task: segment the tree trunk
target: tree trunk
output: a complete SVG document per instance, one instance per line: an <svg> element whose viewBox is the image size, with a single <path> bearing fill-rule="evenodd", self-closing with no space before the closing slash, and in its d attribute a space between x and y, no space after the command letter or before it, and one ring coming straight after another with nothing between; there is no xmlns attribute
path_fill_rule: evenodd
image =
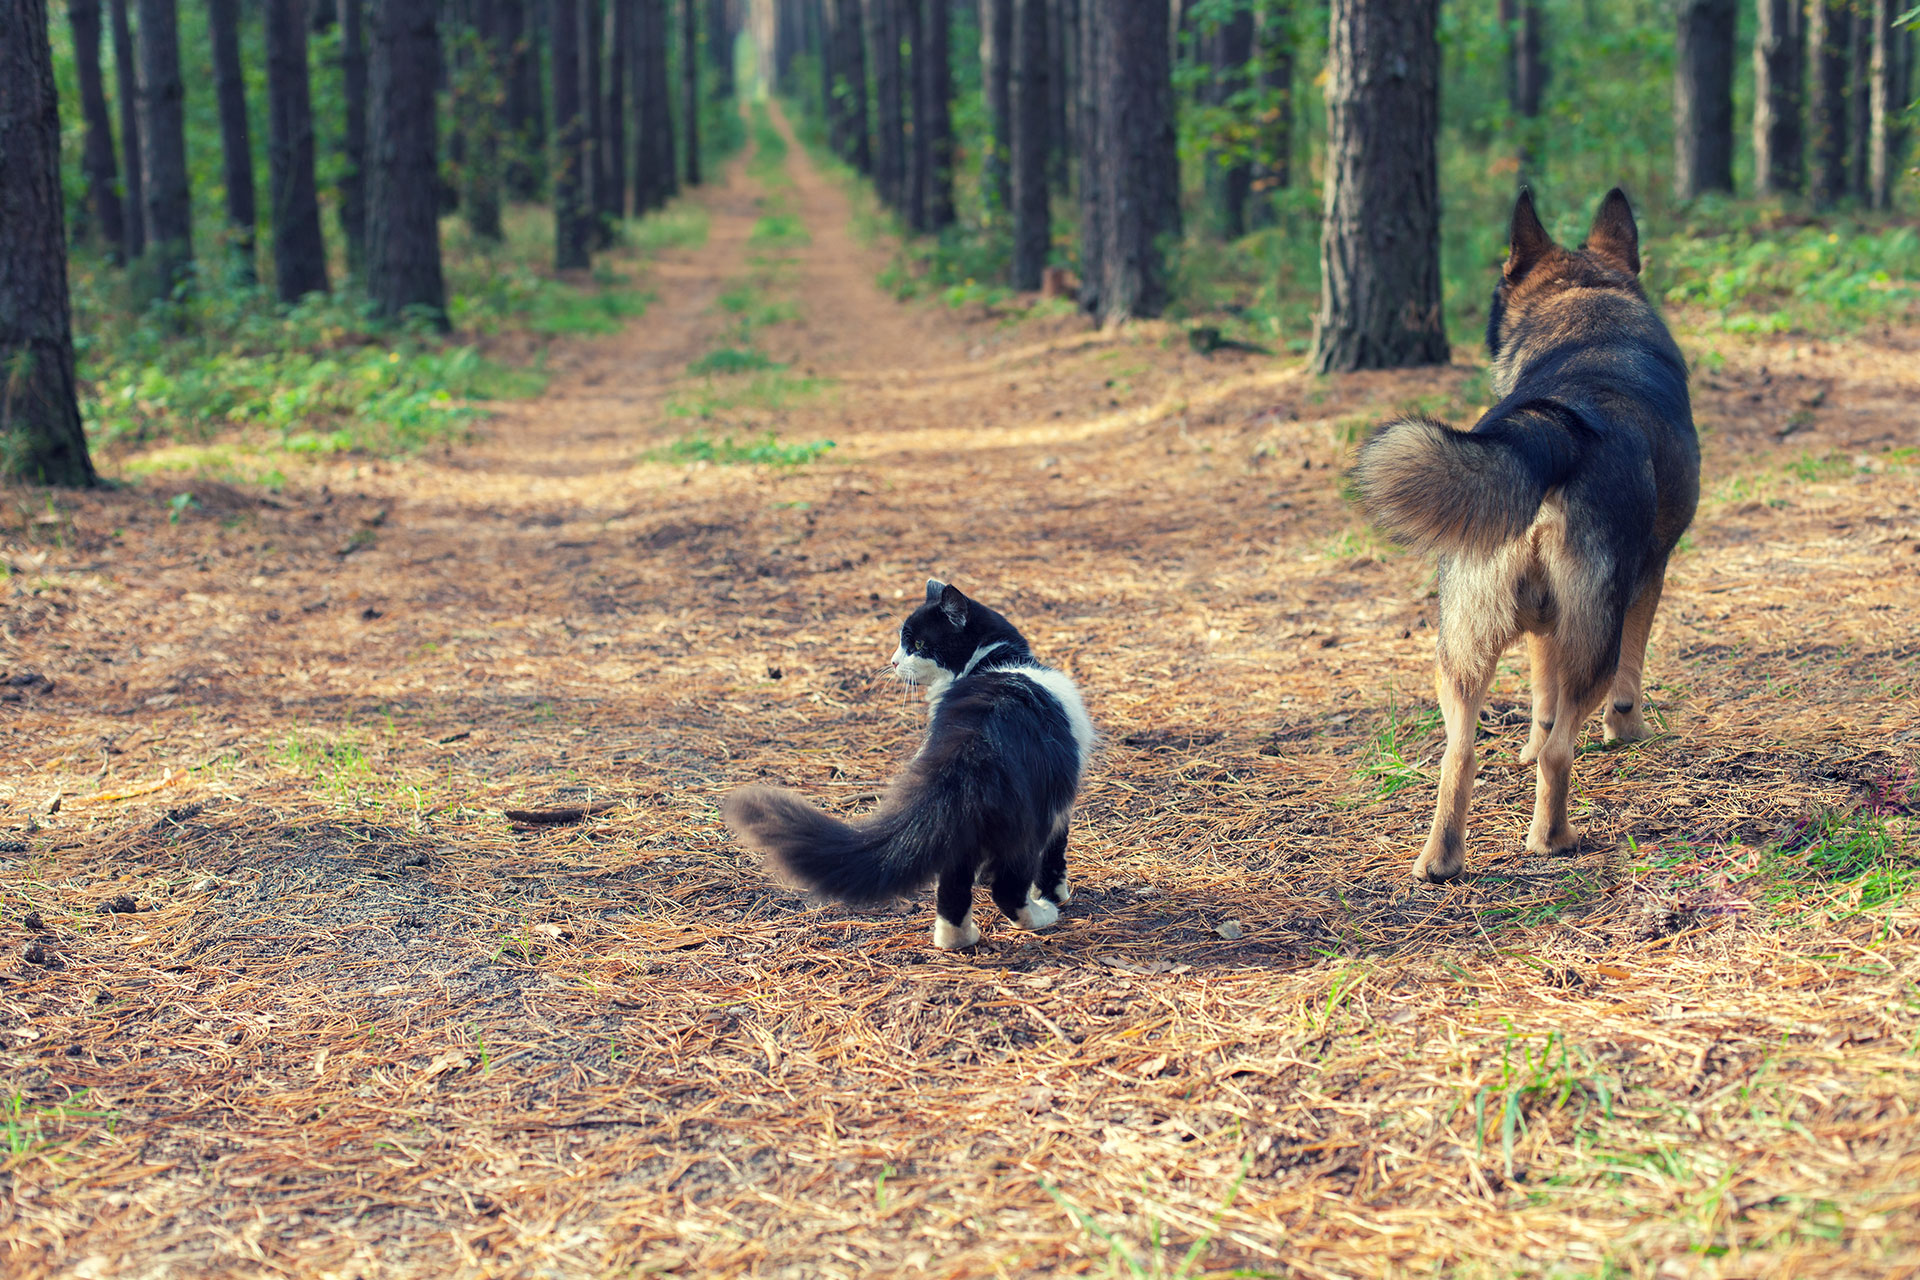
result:
<svg viewBox="0 0 1920 1280"><path fill-rule="evenodd" d="M509 197L528 202L539 198L546 140L544 103L537 24L531 21L532 0L495 0L505 58L507 140L503 179Z"/></svg>
<svg viewBox="0 0 1920 1280"><path fill-rule="evenodd" d="M438 328L446 328L445 299L438 232L436 89L440 60L434 0L376 0L370 73L369 164L367 175L367 288L382 315L395 318L410 309L424 309Z"/></svg>
<svg viewBox="0 0 1920 1280"><path fill-rule="evenodd" d="M1048 32L1047 73L1048 91L1048 153L1047 170L1050 184L1054 191L1065 195L1069 187L1068 159L1071 149L1068 115L1069 75L1069 28L1073 18L1073 0L1047 0L1045 7Z"/></svg>
<svg viewBox="0 0 1920 1280"><path fill-rule="evenodd" d="M1813 162L1811 192L1815 206L1826 208L1836 204L1846 191L1847 131L1847 106L1846 87L1850 48L1850 15L1846 0L1813 0L1809 11L1808 46L1813 62L1811 129Z"/></svg>
<svg viewBox="0 0 1920 1280"><path fill-rule="evenodd" d="M708 29L707 50L714 73L712 95L715 100L724 102L734 97L733 30L730 22L727 0L708 0L707 9Z"/></svg>
<svg viewBox="0 0 1920 1280"><path fill-rule="evenodd" d="M697 17L696 0L681 0L681 106L685 143L685 172L687 186L697 186L702 182L699 125L699 28Z"/></svg>
<svg viewBox="0 0 1920 1280"><path fill-rule="evenodd" d="M338 18L341 36L340 57L345 106L344 165L337 188L339 219L350 273L364 277L366 260L366 200L368 65L365 38L363 0L338 0Z"/></svg>
<svg viewBox="0 0 1920 1280"><path fill-rule="evenodd" d="M227 211L234 269L239 280L250 285L258 279L255 258L255 235L257 213L245 84L239 53L239 26L241 19L238 0L207 0L208 21L222 144Z"/></svg>
<svg viewBox="0 0 1920 1280"><path fill-rule="evenodd" d="M122 261L132 264L145 253L145 211L137 84L137 70L128 14L128 0L108 0L115 61L117 98L125 176L123 212Z"/></svg>
<svg viewBox="0 0 1920 1280"><path fill-rule="evenodd" d="M1436 155L1440 58L1436 32L1436 7L1425 0L1332 0L1327 63L1328 143L1321 257L1322 287L1310 367L1318 373L1445 363L1449 355L1441 304L1439 196Z"/></svg>
<svg viewBox="0 0 1920 1280"><path fill-rule="evenodd" d="M864 42L861 29L861 0L830 0L834 17L834 28L839 51L838 61L844 80L843 108L847 122L848 160L858 173L870 175L873 169L870 114L867 89L867 73Z"/></svg>
<svg viewBox="0 0 1920 1280"><path fill-rule="evenodd" d="M1250 220L1255 227L1270 226L1274 220L1273 193L1291 186L1291 139L1294 118L1293 85L1294 60L1290 10L1287 0L1267 0L1259 17L1258 35L1261 82L1265 109L1255 147L1256 155L1252 188L1255 197L1252 202Z"/></svg>
<svg viewBox="0 0 1920 1280"><path fill-rule="evenodd" d="M27 482L87 487L95 482L77 402L60 166L60 125L45 0L0 0L0 228L0 380L0 476Z"/></svg>
<svg viewBox="0 0 1920 1280"><path fill-rule="evenodd" d="M1051 93L1047 23L1048 0L1012 0L1011 47L1001 46L1011 57L1010 131L1011 135L1013 242L1011 284L1018 290L1040 289L1051 243L1050 202L1048 175Z"/></svg>
<svg viewBox="0 0 1920 1280"><path fill-rule="evenodd" d="M626 52L631 42L632 0L608 0L605 47L606 51L605 107L602 120L606 131L604 152L606 185L601 194L600 209L603 218L615 226L625 217L627 184L626 163L627 146L626 129L627 111Z"/></svg>
<svg viewBox="0 0 1920 1280"><path fill-rule="evenodd" d="M927 166L923 173L927 186L924 202L927 229L936 233L955 222L952 179L953 144L950 109L952 95L949 0L925 0L921 34L926 46L926 57L920 64L926 76L922 102L928 143Z"/></svg>
<svg viewBox="0 0 1920 1280"><path fill-rule="evenodd" d="M70 0L68 11L85 128L83 168L87 178L87 196L81 230L75 236L98 234L113 258L118 260L124 238L111 119L104 91L100 59L102 24L99 0Z"/></svg>
<svg viewBox="0 0 1920 1280"><path fill-rule="evenodd" d="M901 84L900 41L893 0L865 0L864 6L873 71L877 122L877 143L874 168L875 187L882 201L896 210L900 209L902 183L905 166L905 141Z"/></svg>
<svg viewBox="0 0 1920 1280"><path fill-rule="evenodd" d="M1902 105L1914 103L1913 72L1915 57L1915 38L1910 28L1898 28L1889 33L1889 107L1886 117L1888 184L1888 207L1892 207L1893 189L1908 162L1911 111L1902 110Z"/></svg>
<svg viewBox="0 0 1920 1280"><path fill-rule="evenodd" d="M1013 62L1022 55L1015 51L1015 0L979 0L979 46L984 104L987 117L981 164L982 196L990 222L1013 208L1011 103ZM1041 43L1044 48L1044 17L1042 13ZM1028 68L1037 65L1031 59L1023 62ZM1044 77L1044 59L1037 62ZM1016 261L1015 276L1020 273ZM1028 38L1024 31L1018 38Z"/></svg>
<svg viewBox="0 0 1920 1280"><path fill-rule="evenodd" d="M193 266L192 221L184 126L184 89L180 73L175 0L139 0L140 35L142 168L146 208L147 258L143 291L148 300L169 297L189 283Z"/></svg>
<svg viewBox="0 0 1920 1280"><path fill-rule="evenodd" d="M1100 70L1103 21L1100 11L1105 0L1077 0L1079 17L1076 45L1076 151L1079 158L1078 188L1081 284L1079 299L1082 309L1099 316L1105 236L1100 134L1101 95Z"/></svg>
<svg viewBox="0 0 1920 1280"><path fill-rule="evenodd" d="M1865 204L1869 194L1869 155L1872 126L1871 101L1871 59L1874 40L1872 25L1872 0L1859 0L1851 15L1848 93L1848 194Z"/></svg>
<svg viewBox="0 0 1920 1280"><path fill-rule="evenodd" d="M314 139L307 54L308 0L268 0L266 18L270 119L270 181L275 275L278 297L288 303L329 288L314 168Z"/></svg>
<svg viewBox="0 0 1920 1280"><path fill-rule="evenodd" d="M676 150L676 138L671 101L673 96L669 67L669 50L670 0L645 0L651 36L649 43L651 60L650 85L652 121L645 128L652 141L654 160L654 199L651 207L658 208L680 191Z"/></svg>
<svg viewBox="0 0 1920 1280"><path fill-rule="evenodd" d="M1804 187L1805 151L1802 121L1802 105L1805 59L1804 9L1801 0L1757 0L1758 25L1754 51L1755 97L1754 138L1756 185L1762 193L1785 194L1801 192Z"/></svg>
<svg viewBox="0 0 1920 1280"><path fill-rule="evenodd" d="M1228 112L1231 119L1238 120L1243 110L1235 103L1249 83L1249 65L1253 58L1253 12L1247 7L1236 8L1208 38L1212 68L1212 96L1214 105ZM1208 162L1209 191L1217 230L1227 239L1237 239L1246 234L1248 201L1252 178L1251 164L1238 145L1228 150L1215 149Z"/></svg>
<svg viewBox="0 0 1920 1280"><path fill-rule="evenodd" d="M460 186L459 203L472 234L480 240L498 243L504 239L502 220L502 151L507 119L507 84L512 50L506 36L503 0L471 0L472 24L468 63L455 78L454 108L466 118L467 156L459 171Z"/></svg>
<svg viewBox="0 0 1920 1280"><path fill-rule="evenodd" d="M1733 122L1732 85L1738 0L1683 0L1679 13L1675 87L1675 198L1686 202L1708 191L1732 192Z"/></svg>
<svg viewBox="0 0 1920 1280"><path fill-rule="evenodd" d="M1898 56L1892 51L1895 41L1904 38L1904 31L1892 27L1894 15L1889 0L1871 0L1872 44L1870 60L1870 83L1868 165L1868 200L1871 208L1882 210L1891 208L1891 187L1893 175L1889 128L1893 114L1904 109L1906 102L1896 102L1892 96L1894 66Z"/></svg>
<svg viewBox="0 0 1920 1280"><path fill-rule="evenodd" d="M584 269L588 266L592 236L588 173L591 156L588 146L586 108L582 91L581 0L551 0L549 21L555 145L551 183L555 205L556 270Z"/></svg>
<svg viewBox="0 0 1920 1280"><path fill-rule="evenodd" d="M1516 141L1517 186L1527 186L1534 180L1539 140L1537 120L1541 109L1545 77L1545 66L1542 54L1542 17L1539 4L1520 0L1500 0L1499 13L1501 23L1509 38L1507 70L1508 101L1515 121Z"/></svg>
<svg viewBox="0 0 1920 1280"><path fill-rule="evenodd" d="M924 96L926 49L922 34L921 0L897 0L902 40L907 49L907 91L911 114L908 141L904 213L909 228L916 233L928 230L927 194L931 184L927 176L931 163L930 130L926 127L927 111Z"/></svg>
<svg viewBox="0 0 1920 1280"><path fill-rule="evenodd" d="M1102 241L1098 316L1103 324L1158 315L1169 298L1161 243L1180 231L1179 186L1169 34L1170 12L1162 0L1092 0L1103 32L1098 51L1100 110L1098 125Z"/></svg>

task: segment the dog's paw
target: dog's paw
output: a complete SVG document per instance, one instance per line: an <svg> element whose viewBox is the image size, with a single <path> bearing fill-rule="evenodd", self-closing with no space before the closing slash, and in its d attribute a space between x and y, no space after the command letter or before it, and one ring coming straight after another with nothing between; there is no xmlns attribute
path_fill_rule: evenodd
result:
<svg viewBox="0 0 1920 1280"><path fill-rule="evenodd" d="M1574 848L1581 842L1582 832L1577 828L1563 822L1556 826L1543 829L1537 825L1530 829L1524 847L1527 852L1535 854L1555 854Z"/></svg>
<svg viewBox="0 0 1920 1280"><path fill-rule="evenodd" d="M972 947L980 941L981 935L970 913L957 925L952 924L937 915L933 932L934 946L944 950L957 950Z"/></svg>
<svg viewBox="0 0 1920 1280"><path fill-rule="evenodd" d="M1464 839L1451 831L1434 834L1413 866L1413 873L1415 880L1437 884L1444 883L1460 877L1464 870Z"/></svg>
<svg viewBox="0 0 1920 1280"><path fill-rule="evenodd" d="M1654 736L1654 730L1648 726L1640 709L1636 706L1629 711L1622 712L1617 706L1609 706L1604 718L1604 742L1609 745L1637 742Z"/></svg>

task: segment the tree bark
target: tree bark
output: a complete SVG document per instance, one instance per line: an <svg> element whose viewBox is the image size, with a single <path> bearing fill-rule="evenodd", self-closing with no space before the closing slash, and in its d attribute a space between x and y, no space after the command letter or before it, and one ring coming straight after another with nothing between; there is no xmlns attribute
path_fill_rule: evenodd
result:
<svg viewBox="0 0 1920 1280"><path fill-rule="evenodd" d="M861 0L831 0L834 8L846 92L845 109L848 121L849 161L858 173L870 176L873 170L873 157L865 43L862 37Z"/></svg>
<svg viewBox="0 0 1920 1280"><path fill-rule="evenodd" d="M447 327L438 225L436 89L440 59L434 0L375 0L370 76L369 165L367 176L367 288L382 315L397 317L410 309L424 309L438 328Z"/></svg>
<svg viewBox="0 0 1920 1280"><path fill-rule="evenodd" d="M1073 19L1073 0L1048 0L1045 6L1048 38L1047 67L1048 96L1048 154L1047 169L1050 184L1055 191L1064 194L1069 190L1068 158L1072 147L1068 118L1069 72L1069 27Z"/></svg>
<svg viewBox="0 0 1920 1280"><path fill-rule="evenodd" d="M631 42L632 0L608 0L606 35L606 70L604 124L606 131L604 156L606 185L600 204L601 215L616 225L625 217L627 185L626 160L627 148L626 127L627 113L626 52Z"/></svg>
<svg viewBox="0 0 1920 1280"><path fill-rule="evenodd" d="M699 25L697 19L696 0L681 0L681 107L685 144L685 179L688 186L700 185L702 178L699 125Z"/></svg>
<svg viewBox="0 0 1920 1280"><path fill-rule="evenodd" d="M505 60L507 137L503 179L509 197L527 202L539 198L542 188L541 173L544 166L538 162L546 147L545 117L537 24L532 21L532 0L495 0Z"/></svg>
<svg viewBox="0 0 1920 1280"><path fill-rule="evenodd" d="M1868 162L1868 200L1870 207L1880 210L1890 209L1893 172L1889 128L1892 116L1906 107L1906 102L1896 102L1892 96L1894 64L1897 58L1893 51L1893 43L1905 35L1892 27L1894 14L1889 0L1871 0L1872 44L1870 60L1870 84Z"/></svg>
<svg viewBox="0 0 1920 1280"><path fill-rule="evenodd" d="M257 279L255 244L257 213L245 84L239 53L239 26L241 19L238 0L207 0L208 21L221 135L227 211L233 263L239 281L252 285Z"/></svg>
<svg viewBox="0 0 1920 1280"><path fill-rule="evenodd" d="M1212 72L1211 96L1213 104L1238 119L1235 101L1250 83L1249 66L1253 59L1254 17L1250 8L1238 7L1207 38ZM1216 148L1209 158L1208 183L1216 228L1227 239L1239 239L1247 231L1247 207L1252 181L1251 163L1238 145L1225 150Z"/></svg>
<svg viewBox="0 0 1920 1280"><path fill-rule="evenodd" d="M503 144L508 126L507 99L512 50L505 29L506 16L504 0L471 0L471 38L468 43L469 61L455 80L454 108L466 118L467 155L458 173L461 188L458 200L472 234L478 239L496 243L504 239L502 211Z"/></svg>
<svg viewBox="0 0 1920 1280"><path fill-rule="evenodd" d="M1101 93L1100 88L1101 47L1105 25L1100 11L1105 0L1078 0L1078 17L1076 69L1076 150L1079 157L1078 190L1080 233L1079 263L1081 278L1079 301L1082 308L1097 317L1100 313L1100 292L1104 273L1105 219L1100 138Z"/></svg>
<svg viewBox="0 0 1920 1280"><path fill-rule="evenodd" d="M1755 100L1754 137L1756 184L1762 193L1796 194L1804 190L1805 148L1802 122L1802 106L1806 44L1802 0L1757 0L1758 27L1754 47Z"/></svg>
<svg viewBox="0 0 1920 1280"><path fill-rule="evenodd" d="M77 402L60 166L60 125L45 0L0 0L0 228L0 380L0 475L30 483L87 486L95 482Z"/></svg>
<svg viewBox="0 0 1920 1280"><path fill-rule="evenodd" d="M1825 208L1836 204L1846 192L1847 132L1847 77L1850 49L1850 13L1845 0L1812 0L1809 11L1808 46L1813 62L1811 128L1813 157L1811 195L1816 206Z"/></svg>
<svg viewBox="0 0 1920 1280"><path fill-rule="evenodd" d="M927 166L923 172L926 185L924 204L927 229L936 233L955 222L952 177L953 144L950 108L952 97L949 0L925 0L921 34L926 46L926 58L920 62L925 78L922 102L928 143Z"/></svg>
<svg viewBox="0 0 1920 1280"><path fill-rule="evenodd" d="M145 252L145 214L137 83L137 70L128 14L128 0L108 0L115 61L117 98L125 176L123 214L122 260L128 264L138 260Z"/></svg>
<svg viewBox="0 0 1920 1280"><path fill-rule="evenodd" d="M1675 87L1675 197L1682 201L1691 200L1708 191L1732 192L1733 143L1732 85L1738 0L1683 0L1679 13Z"/></svg>
<svg viewBox="0 0 1920 1280"><path fill-rule="evenodd" d="M611 195L613 161L610 152L611 127L607 118L608 102L605 93L603 34L606 14L602 0L580 0L583 106L588 128L585 202L589 212L593 248L598 251L612 246L617 215L608 209L618 197Z"/></svg>
<svg viewBox="0 0 1920 1280"><path fill-rule="evenodd" d="M314 138L307 57L308 0L268 0L266 19L270 120L270 187L272 207L273 251L277 292L281 301L291 303L308 294L329 289L314 166Z"/></svg>
<svg viewBox="0 0 1920 1280"><path fill-rule="evenodd" d="M673 95L669 71L669 25L671 0L644 0L643 15L647 18L649 78L649 120L644 130L651 143L653 160L651 208L658 208L679 191L675 133L671 101Z"/></svg>
<svg viewBox="0 0 1920 1280"><path fill-rule="evenodd" d="M1516 125L1517 186L1528 186L1534 179L1538 149L1537 120L1541 109L1545 79L1545 63L1542 55L1543 21L1539 4L1528 0L1500 0L1500 21L1509 38L1507 70L1509 103Z"/></svg>
<svg viewBox="0 0 1920 1280"><path fill-rule="evenodd" d="M341 35L340 56L345 112L343 148L345 162L337 186L338 214L349 272L364 278L366 261L366 201L368 66L364 25L364 0L338 0L338 21Z"/></svg>
<svg viewBox="0 0 1920 1280"><path fill-rule="evenodd" d="M1098 315L1102 324L1158 315L1169 299L1162 243L1180 230L1179 182L1171 75L1170 12L1162 0L1092 0L1103 32L1098 51L1100 110L1098 125L1102 241Z"/></svg>
<svg viewBox="0 0 1920 1280"><path fill-rule="evenodd" d="M1002 216L1013 208L1011 93L1014 61L1022 55L1015 52L1015 0L979 0L979 45L983 98L988 120L981 161L982 195L989 221ZM1041 43L1044 48L1044 16L1042 12ZM1036 64L1028 59L1022 66L1031 67ZM1038 62L1044 77L1044 59ZM1023 28L1020 40L1029 38Z"/></svg>
<svg viewBox="0 0 1920 1280"><path fill-rule="evenodd" d="M907 49L907 94L910 104L904 215L910 229L917 233L928 229L927 194L931 184L927 174L931 164L931 131L926 127L927 111L924 93L926 50L922 34L922 13L920 0L895 0L900 18L901 38Z"/></svg>
<svg viewBox="0 0 1920 1280"><path fill-rule="evenodd" d="M1255 227L1270 226L1274 220L1273 193L1291 186L1291 146L1294 116L1293 87L1294 60L1290 10L1287 0L1267 0L1259 17L1258 35L1261 82L1266 109L1257 138L1250 220Z"/></svg>
<svg viewBox="0 0 1920 1280"><path fill-rule="evenodd" d="M111 118L104 91L100 58L102 23L99 0L70 0L68 10L85 130L83 169L87 178L86 216L76 236L97 234L116 261L121 253L124 237Z"/></svg>
<svg viewBox="0 0 1920 1280"><path fill-rule="evenodd" d="M1872 128L1870 67L1874 37L1872 25L1872 8L1874 0L1859 0L1852 12L1848 91L1848 194L1865 204L1869 195L1869 156Z"/></svg>
<svg viewBox="0 0 1920 1280"><path fill-rule="evenodd" d="M1915 59L1915 36L1910 28L1897 28L1889 34L1889 107L1886 118L1889 207L1892 207L1893 188L1908 162L1911 112L1901 110L1902 104L1912 104L1914 100L1913 71Z"/></svg>
<svg viewBox="0 0 1920 1280"><path fill-rule="evenodd" d="M882 201L896 210L900 208L905 159L905 140L901 83L900 39L893 0L865 0L864 8L872 63L876 105L877 141L874 166L875 187Z"/></svg>
<svg viewBox="0 0 1920 1280"><path fill-rule="evenodd" d="M1445 363L1449 353L1442 313L1437 160L1439 65L1435 6L1425 0L1332 0L1327 65L1328 143L1321 257L1322 287L1310 367L1318 373Z"/></svg>
<svg viewBox="0 0 1920 1280"><path fill-rule="evenodd" d="M586 106L582 93L581 0L551 0L549 21L555 141L551 182L555 211L555 270L585 269L589 265L592 236L587 175L591 157L588 148Z"/></svg>
<svg viewBox="0 0 1920 1280"><path fill-rule="evenodd" d="M1047 0L1012 0L1013 20L1010 24L1010 48L1002 45L1003 53L1011 53L1010 131L1011 135L1013 243L1011 283L1018 290L1040 289L1051 242L1048 166L1052 99L1047 32Z"/></svg>
<svg viewBox="0 0 1920 1280"><path fill-rule="evenodd" d="M147 247L143 293L150 299L169 297L189 283L193 266L192 221L184 126L184 92L179 59L175 0L139 0L142 164L146 212Z"/></svg>
<svg viewBox="0 0 1920 1280"><path fill-rule="evenodd" d="M713 71L712 95L715 100L724 102L734 97L733 30L730 20L727 0L707 0L707 50Z"/></svg>

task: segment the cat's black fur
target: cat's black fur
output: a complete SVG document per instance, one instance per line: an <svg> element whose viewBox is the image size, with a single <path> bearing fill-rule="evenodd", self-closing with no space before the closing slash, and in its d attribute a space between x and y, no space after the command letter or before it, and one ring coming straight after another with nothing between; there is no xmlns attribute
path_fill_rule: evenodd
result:
<svg viewBox="0 0 1920 1280"><path fill-rule="evenodd" d="M724 803L725 823L744 844L761 852L782 881L849 903L873 903L912 892L937 880L936 945L967 947L979 938L970 916L975 882L988 883L999 909L1024 928L1047 928L1069 896L1065 858L1069 819L1091 748L1093 733L1072 680L1034 660L1026 640L1003 616L935 579L928 581L926 600L903 624L893 666L902 679L927 687L932 713L925 741L871 816L848 823L822 813L791 792L757 786L734 791Z"/></svg>

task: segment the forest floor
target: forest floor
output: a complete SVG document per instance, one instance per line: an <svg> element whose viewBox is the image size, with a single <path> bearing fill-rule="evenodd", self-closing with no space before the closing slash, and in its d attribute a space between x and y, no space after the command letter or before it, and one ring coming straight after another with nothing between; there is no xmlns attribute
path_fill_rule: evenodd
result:
<svg viewBox="0 0 1920 1280"><path fill-rule="evenodd" d="M1920 900L1913 891L1920 588L1920 332L1735 339L1683 314L1708 462L1700 517L1673 566L1649 661L1659 738L1577 761L1583 847L1551 859L1520 852L1532 791L1517 654L1493 692L1464 881L1416 888L1407 875L1434 800L1430 566L1373 538L1339 493L1340 466L1359 427L1407 404L1470 419L1486 388L1477 352L1444 369L1326 379L1254 353L1199 355L1171 324L1095 333L1067 314L989 315L895 302L875 284L889 250L856 237L848 193L795 148L780 171L738 163L695 198L711 219L706 243L638 265L656 301L618 336L556 343L545 397L502 406L467 440L398 460L316 459L274 490L192 476L7 501L0 727L0 1263L9 1277L769 1275L1900 1275L1920 1264ZM925 707L877 675L929 574L1002 609L1082 685L1103 739L1069 850L1076 896L1051 933L1019 934L983 906L976 951L934 951L930 896L888 912L814 906L773 886L716 821L729 787L776 778L845 813L859 810L913 749ZM513 821L508 810L588 809L576 823Z"/></svg>

